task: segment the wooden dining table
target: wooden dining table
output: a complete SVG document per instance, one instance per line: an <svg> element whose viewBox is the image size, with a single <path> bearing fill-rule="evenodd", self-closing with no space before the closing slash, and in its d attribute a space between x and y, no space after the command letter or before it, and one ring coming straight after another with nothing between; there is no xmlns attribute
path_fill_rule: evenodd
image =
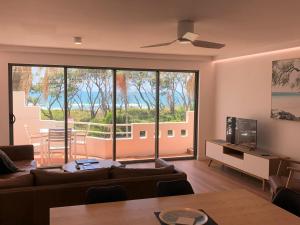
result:
<svg viewBox="0 0 300 225"><path fill-rule="evenodd" d="M53 208L50 209L50 225L63 225L67 224L74 225L139 225L158 225L160 224L154 213L155 212L176 207L186 207L196 209L202 209L219 225L300 225L300 219L296 216L274 205L270 202L258 196L243 189L237 189L228 191L176 196L124 201L118 202L93 204L91 205L83 205Z"/></svg>

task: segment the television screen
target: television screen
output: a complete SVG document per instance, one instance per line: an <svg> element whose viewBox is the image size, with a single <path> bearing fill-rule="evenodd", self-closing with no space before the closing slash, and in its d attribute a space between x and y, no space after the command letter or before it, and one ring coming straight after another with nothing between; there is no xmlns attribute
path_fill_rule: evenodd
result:
<svg viewBox="0 0 300 225"><path fill-rule="evenodd" d="M233 117L227 117L226 122L226 142L228 142L232 144L242 145L251 148L256 148L257 142L257 120L239 118Z"/></svg>

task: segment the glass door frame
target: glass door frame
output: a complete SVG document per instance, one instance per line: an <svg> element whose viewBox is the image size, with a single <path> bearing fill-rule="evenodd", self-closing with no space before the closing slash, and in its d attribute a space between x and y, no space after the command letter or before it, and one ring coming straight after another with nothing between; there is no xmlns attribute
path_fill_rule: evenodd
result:
<svg viewBox="0 0 300 225"><path fill-rule="evenodd" d="M147 71L156 73L156 96L155 139L155 150L154 159L140 160L136 160L124 161L120 160L120 162L130 163L145 162L151 162L159 157L160 157L159 152L159 103L160 105L159 99L160 95L159 91L160 85L160 72L180 72L193 73L195 74L194 101L194 122L193 126L194 130L193 137L193 156L179 157L162 157L163 159L168 160L174 160L197 159L198 145L198 130L199 120L198 116L199 112L199 70L185 70L163 69L132 68L110 67L83 66L63 65L34 64L8 63L8 84L9 112L9 141L12 146L14 142L14 121L15 119L13 113L13 92L12 88L13 82L13 73L12 69L14 66L43 67L49 67L64 68L64 118L65 140L65 163L69 162L68 161L68 144L66 140L68 139L68 132L66 132L68 129L68 109L67 111L68 103L67 94L68 77L67 72L69 68L76 69L102 69L113 70L113 82L112 111L113 115L112 118L113 128L112 147L113 155L112 159L116 160L117 151L116 148L116 96L116 76L118 70L129 71Z"/></svg>

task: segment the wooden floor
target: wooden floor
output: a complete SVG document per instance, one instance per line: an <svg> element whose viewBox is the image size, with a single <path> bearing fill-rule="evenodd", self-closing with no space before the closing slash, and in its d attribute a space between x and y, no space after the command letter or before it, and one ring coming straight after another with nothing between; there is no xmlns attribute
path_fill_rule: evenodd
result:
<svg viewBox="0 0 300 225"><path fill-rule="evenodd" d="M198 193L212 192L219 191L237 189L245 189L262 197L268 200L271 198L268 185L266 185L266 189L264 192L262 189L262 181L236 171L228 167L224 167L216 162L213 162L209 168L208 165L208 161L186 160L180 161L173 161L169 163L171 163L181 170L187 173L188 179L192 185L195 192ZM155 163L139 163L135 164L130 164L126 167L153 167Z"/></svg>

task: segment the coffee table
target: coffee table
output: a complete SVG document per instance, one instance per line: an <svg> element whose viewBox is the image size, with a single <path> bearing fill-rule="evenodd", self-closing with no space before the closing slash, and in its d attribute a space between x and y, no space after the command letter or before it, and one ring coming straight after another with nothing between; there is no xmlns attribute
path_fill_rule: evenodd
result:
<svg viewBox="0 0 300 225"><path fill-rule="evenodd" d="M121 167L122 165L122 164L116 161L110 160L97 160L100 162L96 163L90 164L91 165L95 168L93 169L104 168L109 168L113 166L117 167ZM77 165L75 161L73 161L63 165L63 170L67 172L75 172L79 171L86 170L83 165L79 165L79 167L77 167Z"/></svg>

